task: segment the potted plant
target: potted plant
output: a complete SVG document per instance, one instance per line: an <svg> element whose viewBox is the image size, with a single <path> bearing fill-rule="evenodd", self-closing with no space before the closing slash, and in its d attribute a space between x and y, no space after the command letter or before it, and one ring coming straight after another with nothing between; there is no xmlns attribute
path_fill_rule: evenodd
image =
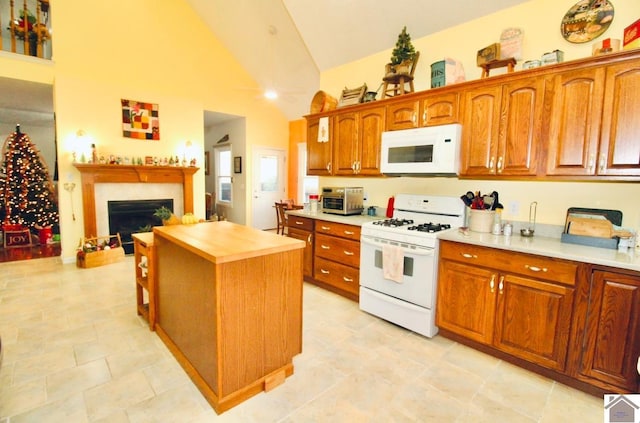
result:
<svg viewBox="0 0 640 423"><path fill-rule="evenodd" d="M162 220L163 225L167 226L168 225L174 225L182 223L180 219L169 209L163 206L155 210L154 215Z"/></svg>
<svg viewBox="0 0 640 423"><path fill-rule="evenodd" d="M411 40L410 34L407 33L405 25L398 37L395 48L392 50L391 62L386 65L385 75L410 74L413 63L416 56L416 52Z"/></svg>

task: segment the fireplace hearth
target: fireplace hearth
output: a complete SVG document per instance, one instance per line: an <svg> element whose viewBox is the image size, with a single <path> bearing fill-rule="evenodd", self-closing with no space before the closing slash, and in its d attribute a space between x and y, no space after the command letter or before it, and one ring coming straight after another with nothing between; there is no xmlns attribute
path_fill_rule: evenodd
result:
<svg viewBox="0 0 640 423"><path fill-rule="evenodd" d="M132 234L144 231L144 227L148 225L152 227L162 225L161 220L154 215L155 210L163 206L169 209L173 212L174 208L173 199L153 199L149 200L137 200L107 201L108 210L109 232L111 234L120 233L122 244L126 254L133 254L133 245Z"/></svg>

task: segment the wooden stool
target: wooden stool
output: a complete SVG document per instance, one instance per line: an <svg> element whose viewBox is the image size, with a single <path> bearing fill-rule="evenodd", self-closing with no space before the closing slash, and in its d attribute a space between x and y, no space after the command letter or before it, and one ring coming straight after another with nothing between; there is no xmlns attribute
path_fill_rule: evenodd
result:
<svg viewBox="0 0 640 423"><path fill-rule="evenodd" d="M485 63L485 64L479 66L483 69L482 73L481 78L485 78L489 76L490 69L498 68L507 66L508 70L506 71L511 74L514 70L514 67L516 63L516 58L506 58L508 59L497 60Z"/></svg>
<svg viewBox="0 0 640 423"><path fill-rule="evenodd" d="M409 73L387 75L383 79L383 86L382 99L408 93L414 92L414 75L416 66L420 56L420 52L416 52L410 69ZM410 84L407 90L406 88L406 84Z"/></svg>
<svg viewBox="0 0 640 423"><path fill-rule="evenodd" d="M413 76L405 74L400 75L395 75L383 78L384 83L383 88L382 98L391 97L407 93L414 92ZM409 85L408 89L405 88L406 84L410 84Z"/></svg>

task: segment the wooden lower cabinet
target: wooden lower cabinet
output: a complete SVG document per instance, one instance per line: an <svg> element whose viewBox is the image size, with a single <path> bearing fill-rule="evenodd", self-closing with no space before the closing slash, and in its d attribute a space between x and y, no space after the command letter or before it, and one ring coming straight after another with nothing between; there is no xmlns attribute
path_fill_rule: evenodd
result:
<svg viewBox="0 0 640 423"><path fill-rule="evenodd" d="M315 224L314 259L314 279L317 284L325 288L356 301L359 299L360 226L357 226L318 220Z"/></svg>
<svg viewBox="0 0 640 423"><path fill-rule="evenodd" d="M596 385L609 392L640 392L640 377L636 368L640 354L640 276L607 270L595 269L589 275L590 283L584 285L583 294L585 301L578 308L576 315L577 379Z"/></svg>
<svg viewBox="0 0 640 423"><path fill-rule="evenodd" d="M554 274L562 279L573 269L572 284L575 279L576 265L570 265L568 270L562 263L546 258L444 241L440 248L441 258L439 272L436 326L450 331L545 367L556 370L563 370L565 366L573 299L573 287L554 282Z"/></svg>
<svg viewBox="0 0 640 423"><path fill-rule="evenodd" d="M640 274L636 272L449 241L441 241L437 299L436 324L443 335L593 394L639 392L640 378L637 367L640 356Z"/></svg>
<svg viewBox="0 0 640 423"><path fill-rule="evenodd" d="M304 241L305 245L303 257L303 277L305 281L311 281L313 278L313 261L314 257L313 244L314 219L296 216L290 216L287 218L288 236L294 238Z"/></svg>

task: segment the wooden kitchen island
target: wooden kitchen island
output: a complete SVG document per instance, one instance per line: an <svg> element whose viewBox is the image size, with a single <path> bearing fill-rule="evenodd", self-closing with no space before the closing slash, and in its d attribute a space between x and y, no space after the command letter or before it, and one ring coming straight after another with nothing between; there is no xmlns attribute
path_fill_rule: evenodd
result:
<svg viewBox="0 0 640 423"><path fill-rule="evenodd" d="M267 391L281 383L293 373L292 358L301 352L302 336L302 271L304 242L228 222L206 222L197 224L155 227L153 231L156 251L157 301L157 316L156 331L217 413L222 413L263 390Z"/></svg>

